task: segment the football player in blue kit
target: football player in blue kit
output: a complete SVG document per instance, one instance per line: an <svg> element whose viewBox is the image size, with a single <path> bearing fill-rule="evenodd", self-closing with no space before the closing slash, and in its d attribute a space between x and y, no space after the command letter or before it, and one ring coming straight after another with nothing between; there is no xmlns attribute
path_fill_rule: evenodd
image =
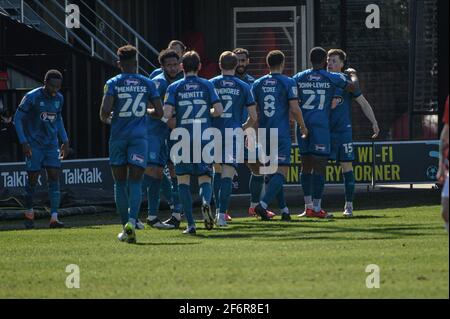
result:
<svg viewBox="0 0 450 319"><path fill-rule="evenodd" d="M244 144L240 144L230 132L241 127L244 132L248 127L253 127L257 120L257 114L255 102L249 85L235 76L235 71L238 64L238 60L237 55L229 51L225 51L221 55L218 63L223 74L210 80L213 84L224 108L222 115L218 118L213 119L212 123L214 127L220 130L222 138L222 158L219 163L214 163L214 192L216 204L216 224L221 227L227 226L226 215L232 190L232 180L236 173L236 169L239 162L239 156L242 155L243 162L243 151ZM245 110L249 117L242 125L242 114ZM232 143L231 154L228 152L231 148L226 149L226 143ZM217 172L220 172L221 179L217 181ZM219 187L215 186L219 183Z"/></svg>
<svg viewBox="0 0 450 319"><path fill-rule="evenodd" d="M147 195L148 203L148 213L147 224L152 227L160 229L171 229L178 228L181 220L178 195L178 184L176 178L172 178L172 182L168 181L164 169L169 163L169 147L168 138L170 133L167 124L158 119L149 117L147 130L148 154L147 160L148 164L147 168L145 172L143 184ZM182 78L182 73L179 66L179 57L176 51L169 49L162 51L159 56L159 61L164 72L152 79L155 84L161 97L164 97L167 89L170 84ZM161 222L157 215L160 199L160 189L171 207L172 211L172 217L165 222ZM164 188L162 185L164 179L166 179Z"/></svg>
<svg viewBox="0 0 450 319"><path fill-rule="evenodd" d="M172 139L178 139L172 148L171 155L174 161L179 187L179 195L183 211L189 224L183 234L196 234L196 228L192 210L192 198L190 190L190 179L192 175L198 177L198 181L202 203L202 212L206 229L211 230L214 226L214 219L212 215L210 206L212 194L211 179L211 168L212 158L202 158L203 147L211 141L202 139L204 131L210 129L212 118L221 116L223 108L212 83L205 79L198 77L198 73L201 67L201 62L198 53L194 51L188 51L182 58L181 66L184 72L184 79L173 83L168 87L165 99L163 122L167 122L175 115L176 123L170 137Z"/></svg>
<svg viewBox="0 0 450 319"><path fill-rule="evenodd" d="M255 208L256 213L260 216L262 220L270 220L267 211L268 206L281 190L285 182L286 176L290 166L291 150L292 145L289 120L291 116L297 122L302 133L302 138L308 137L308 130L304 122L301 110L299 106L297 85L293 79L283 75L282 74L285 64L285 56L280 50L275 50L268 53L266 60L270 73L255 81L253 85L252 90L258 109L258 128L266 130L266 141L261 141L262 138L258 129L258 143L264 145L272 151L271 145L276 141L272 139L277 138L278 147L275 154L270 154L271 159L276 156L276 172L273 173L261 200ZM284 221L290 221L291 219L289 212L283 212L281 218ZM274 137L270 131L274 131L277 133Z"/></svg>
<svg viewBox="0 0 450 319"><path fill-rule="evenodd" d="M334 95L337 88L359 95L359 90L356 84L348 80L344 75L337 73L331 73L326 71L327 59L327 53L323 48L318 47L311 49L310 58L313 68L299 73L293 77L298 86L300 103L304 116L306 125L309 131L309 135L307 139L298 138L298 143L302 161L301 182L304 193L305 205L305 212L299 216L304 217L330 218L333 216L324 211L321 207L321 203L325 181L325 171L331 148L329 119L331 106ZM297 134L301 133L297 130Z"/></svg>
<svg viewBox="0 0 450 319"><path fill-rule="evenodd" d="M352 132L352 100L354 100L360 105L363 112L372 124L373 133L372 138L377 138L380 132L377 121L371 106L362 94L358 95L345 91L341 89L337 89L335 93L335 102L332 108L330 120L331 140L331 149L330 160L334 160L338 162L342 168L345 187L345 196L344 217L353 217L353 202L355 187L355 179L352 162L355 160ZM337 49L328 50L327 68L329 72L335 72L344 74L348 81L353 76L353 81L357 81L356 72L352 69L348 69L344 72L347 56L343 50Z"/></svg>
<svg viewBox="0 0 450 319"><path fill-rule="evenodd" d="M168 45L167 49L175 51L179 57L180 58L183 56L186 51L186 47L182 41L178 40L172 40ZM164 72L162 64L161 67L154 70L149 76L150 79L153 79ZM179 76L182 77L182 71Z"/></svg>
<svg viewBox="0 0 450 319"><path fill-rule="evenodd" d="M18 107L14 119L15 128L24 153L26 162L27 180L25 190L25 227L29 229L34 228L33 198L42 167L46 169L51 212L50 228L60 228L65 226L58 219L58 210L60 203L60 188L59 179L61 163L61 158L67 157L69 150L69 140L64 125L61 113L64 101L62 94L58 92L61 88L63 78L61 73L56 70L50 70L45 74L44 86L33 90L27 93ZM59 148L58 136L63 145Z"/></svg>
<svg viewBox="0 0 450 319"><path fill-rule="evenodd" d="M118 235L118 239L130 243L136 243L135 229L142 198L142 179L147 163L148 148L147 143L147 113L158 119L162 118L163 112L160 98L154 82L146 77L137 74L137 49L129 44L118 49L117 54L119 58L118 65L123 73L107 81L104 90L104 95L100 111L100 118L102 122L111 124L111 131L109 145L110 163L114 180L114 193L117 209L120 215L123 231Z"/></svg>

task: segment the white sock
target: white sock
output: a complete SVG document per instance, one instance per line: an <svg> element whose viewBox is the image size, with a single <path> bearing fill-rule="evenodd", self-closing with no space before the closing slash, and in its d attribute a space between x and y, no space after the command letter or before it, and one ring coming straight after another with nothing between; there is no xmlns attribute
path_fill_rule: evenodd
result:
<svg viewBox="0 0 450 319"><path fill-rule="evenodd" d="M353 211L353 202L346 202L345 207L343 208Z"/></svg>
<svg viewBox="0 0 450 319"><path fill-rule="evenodd" d="M321 199L313 199L313 210L316 212L320 212L321 210Z"/></svg>
<svg viewBox="0 0 450 319"><path fill-rule="evenodd" d="M313 205L312 196L304 196L305 206L306 209L312 209L313 207Z"/></svg>
<svg viewBox="0 0 450 319"><path fill-rule="evenodd" d="M52 213L51 216L51 220L54 221L58 221L58 213Z"/></svg>
<svg viewBox="0 0 450 319"><path fill-rule="evenodd" d="M260 203L255 203L251 202L250 207L250 208L254 208Z"/></svg>
<svg viewBox="0 0 450 319"><path fill-rule="evenodd" d="M283 213L286 214L290 214L289 209L290 208L286 207L281 210L282 215Z"/></svg>
<svg viewBox="0 0 450 319"><path fill-rule="evenodd" d="M158 216L149 215L148 218L148 220L152 221L156 219L157 217Z"/></svg>
<svg viewBox="0 0 450 319"><path fill-rule="evenodd" d="M265 202L261 201L260 203L262 207L266 210L267 210L268 206Z"/></svg>
<svg viewBox="0 0 450 319"><path fill-rule="evenodd" d="M172 213L173 218L174 216L179 222L181 219L181 214L179 213Z"/></svg>

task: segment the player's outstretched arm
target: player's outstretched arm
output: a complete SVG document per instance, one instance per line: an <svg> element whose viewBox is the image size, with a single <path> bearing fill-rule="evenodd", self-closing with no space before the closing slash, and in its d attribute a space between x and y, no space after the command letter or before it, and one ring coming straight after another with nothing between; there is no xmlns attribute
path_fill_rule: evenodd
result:
<svg viewBox="0 0 450 319"><path fill-rule="evenodd" d="M103 123L107 124L111 124L111 114L114 101L114 97L110 95L104 95L100 109L100 114L99 112L100 119Z"/></svg>
<svg viewBox="0 0 450 319"><path fill-rule="evenodd" d="M249 116L247 120L243 125L243 129L244 131L248 128L253 127L254 129L256 125L258 120L257 110L256 108L256 104L255 104L247 107L248 112Z"/></svg>
<svg viewBox="0 0 450 319"><path fill-rule="evenodd" d="M360 95L359 97L355 99L360 106L364 114L369 120L372 124L373 133L372 138L374 139L378 137L380 132L380 131L375 115L371 106L367 100L363 95Z"/></svg>
<svg viewBox="0 0 450 319"><path fill-rule="evenodd" d="M306 126L304 121L302 112L300 108L298 100L290 100L289 102L290 110L290 114L298 124L300 128L300 130L302 134L302 138L306 138L308 135L308 130Z"/></svg>
<svg viewBox="0 0 450 319"><path fill-rule="evenodd" d="M221 102L216 102L218 103L213 104L212 109L211 107L210 113L212 117L220 117L223 113L223 107Z"/></svg>
<svg viewBox="0 0 450 319"><path fill-rule="evenodd" d="M164 113L162 105L160 98L156 98L158 99L154 99L148 104L154 107L150 108L147 108L147 112L152 118L160 120L158 119L161 119L163 117Z"/></svg>

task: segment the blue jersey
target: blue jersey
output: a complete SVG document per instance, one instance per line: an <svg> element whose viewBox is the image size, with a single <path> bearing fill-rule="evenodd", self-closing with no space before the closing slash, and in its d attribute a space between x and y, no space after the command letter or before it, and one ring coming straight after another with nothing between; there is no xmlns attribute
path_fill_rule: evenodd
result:
<svg viewBox="0 0 450 319"><path fill-rule="evenodd" d="M213 104L220 102L220 100L215 91L213 84L207 80L196 76L188 76L183 79L173 83L168 87L165 99L165 104L173 106L175 111L176 123L176 128L184 128L189 132L191 142L193 141L194 125L200 125L201 132L211 127L211 121L210 110ZM202 145L208 142L206 141L202 141Z"/></svg>
<svg viewBox="0 0 450 319"><path fill-rule="evenodd" d="M332 99L334 98L336 88L346 89L347 84L347 80L344 75L337 73L331 73L324 70L315 70L311 69L298 73L293 77L298 87L300 104L305 122L307 126L314 126L329 129L329 119Z"/></svg>
<svg viewBox="0 0 450 319"><path fill-rule="evenodd" d="M250 75L246 73L241 79L239 76L239 80L240 79L246 83L251 87L255 81L255 78ZM248 112L246 108L245 108L242 114L242 123L244 123L247 121L248 117Z"/></svg>
<svg viewBox="0 0 450 319"><path fill-rule="evenodd" d="M163 72L162 68L158 68L154 70L154 72L153 70L149 76L150 79L153 79L159 75L163 73Z"/></svg>
<svg viewBox="0 0 450 319"><path fill-rule="evenodd" d="M351 109L352 99L359 97L361 94L361 92L351 93L338 88L336 89L334 97L339 99L339 103L335 109L331 110L330 123L330 128L333 133L350 132L352 131L352 111ZM347 80L351 80L348 76L344 74Z"/></svg>
<svg viewBox="0 0 450 319"><path fill-rule="evenodd" d="M64 102L63 96L59 92L53 97L46 94L44 88L42 87L33 90L27 93L21 102L16 112L14 121L18 137L21 144L28 143L33 146L38 146L51 148L58 146L58 135L64 144L68 139L64 126L61 114L62 107Z"/></svg>
<svg viewBox="0 0 450 319"><path fill-rule="evenodd" d="M297 88L295 81L293 79L281 74L269 74L255 81L252 88L253 95L258 106L259 122L259 127L268 129L271 128L278 128L278 137L281 139L291 139L289 117L290 110L289 101L298 99ZM265 135L269 136L270 132L269 130Z"/></svg>
<svg viewBox="0 0 450 319"><path fill-rule="evenodd" d="M123 139L145 138L147 134L147 106L149 102L155 99L159 99L159 95L155 85L150 79L138 74L121 74L107 81L104 89L105 95L114 97L113 111L110 140Z"/></svg>
<svg viewBox="0 0 450 319"><path fill-rule="evenodd" d="M248 107L255 104L255 103L250 86L235 76L222 75L210 80L213 84L219 97L220 97L224 110L220 118L213 118L213 126L219 129L223 132L225 128L237 128L242 127L242 115L244 111Z"/></svg>
<svg viewBox="0 0 450 319"><path fill-rule="evenodd" d="M166 123L162 122L161 120L152 118L149 115L148 126L147 130L149 135L154 134L162 137L167 135L169 133L169 129ZM151 80L154 82L160 96L163 97L165 96L167 89L170 83L163 72Z"/></svg>

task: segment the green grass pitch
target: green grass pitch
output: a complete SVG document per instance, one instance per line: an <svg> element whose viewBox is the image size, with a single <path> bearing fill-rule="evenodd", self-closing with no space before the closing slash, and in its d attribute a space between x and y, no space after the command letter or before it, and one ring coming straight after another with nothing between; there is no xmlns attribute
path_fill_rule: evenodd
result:
<svg viewBox="0 0 450 319"><path fill-rule="evenodd" d="M68 217L64 220L68 225L82 219L86 221L72 228L56 230L45 229L0 231L0 298L283 298L449 298L449 257L448 236L443 227L439 206L421 206L417 207L358 211L353 219L336 218L332 221L320 220L300 220L296 216L291 224L279 221L261 222L251 218L235 218L226 229L205 230L198 221L198 236L183 236L180 230L165 231L149 229L137 231L138 245L117 242L118 217L110 214L103 216ZM380 267L380 288L368 289L366 285L366 267L371 263ZM80 272L80 289L66 287L66 267L69 263L78 265ZM38 226L46 226L47 220L38 220Z"/></svg>

